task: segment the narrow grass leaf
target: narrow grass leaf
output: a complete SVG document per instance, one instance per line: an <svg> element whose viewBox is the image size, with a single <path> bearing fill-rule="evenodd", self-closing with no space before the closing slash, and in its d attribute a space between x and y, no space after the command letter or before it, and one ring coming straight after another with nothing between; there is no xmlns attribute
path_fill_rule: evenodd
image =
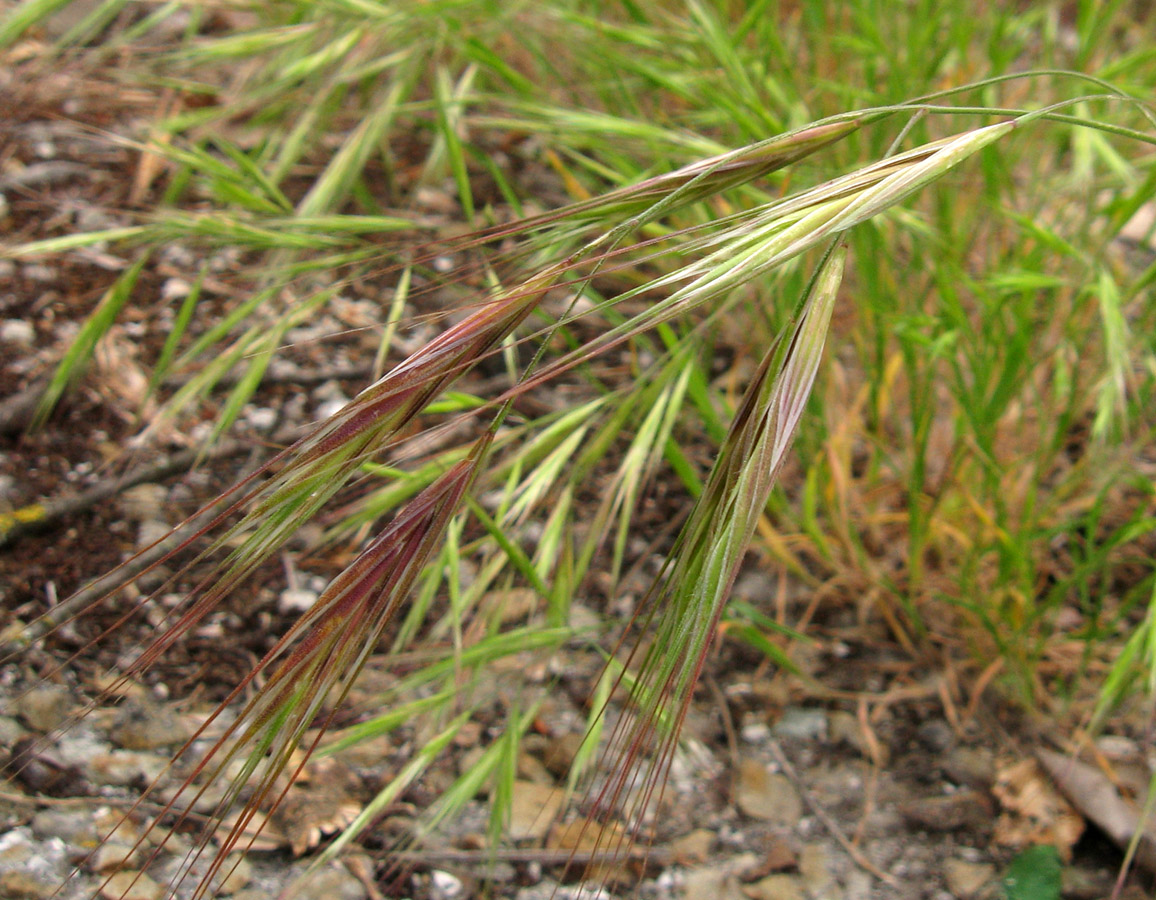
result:
<svg viewBox="0 0 1156 900"><path fill-rule="evenodd" d="M85 322L58 365L41 398L32 422L33 429L42 426L63 395L67 387L78 378L94 353L98 342L105 336L133 291L143 268L149 256L143 253L138 260L124 272L104 295L93 312Z"/></svg>

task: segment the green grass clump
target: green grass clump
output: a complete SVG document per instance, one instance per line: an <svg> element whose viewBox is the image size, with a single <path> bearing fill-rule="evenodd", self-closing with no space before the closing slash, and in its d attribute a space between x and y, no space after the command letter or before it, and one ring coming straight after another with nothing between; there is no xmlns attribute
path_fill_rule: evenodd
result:
<svg viewBox="0 0 1156 900"><path fill-rule="evenodd" d="M236 691L264 684L196 774L243 768L216 814L223 819L251 776L257 780L245 816L278 794L277 778L343 695L387 635L395 655L431 645L438 651L396 686L386 709L339 739L377 736L420 714L437 733L331 850L333 854L429 768L485 701L486 671L516 654L546 656L571 642L599 643L598 631L576 627L573 606L597 580L611 598L631 573L630 541L660 480L687 511L658 541L667 560L624 640L645 637L647 650L610 656L570 785L595 761L606 704L627 707L600 751L615 771L599 799L636 827L661 790L682 721L748 546L832 605L854 606L916 658L952 662L1030 707L1102 723L1137 684L1155 683L1152 442L1156 356L1152 258L1136 266L1122 253L1122 230L1156 194L1151 97L1156 61L1118 4L1080 4L1071 23L1059 4L958 10L943 4L632 3L321 0L229 7L168 3L144 15L115 0L77 21L55 46L55 66L96 65L118 52L123 72L207 101L150 124L148 137L126 136L162 164L148 207L132 224L4 248L9 256L60 254L109 241L140 253L90 316L50 382L41 411L49 416L125 305L175 302L140 296L136 284L155 250L177 242L244 261L246 296L219 315L200 315L201 280L177 304L149 385L162 405L154 429L212 407L215 439L229 430L296 329L329 311L353 285L384 297L371 383L347 405L228 493L221 509L187 527L165 562L193 547L197 587L123 675L138 675L326 508L325 541L354 560ZM542 695L528 687L477 765L446 790L416 827L418 840L489 784L499 836L521 741ZM804 623L797 610L735 608L735 633L789 665L774 637ZM29 36L60 3L24 2L0 28L0 47ZM510 626L488 601L529 589L539 614ZM502 373L486 396L472 394L478 367ZM136 50L157 32L169 35L161 50ZM243 818L214 862L243 839ZM432 452L411 448L414 433L432 438ZM630 828L603 840L618 851Z"/></svg>

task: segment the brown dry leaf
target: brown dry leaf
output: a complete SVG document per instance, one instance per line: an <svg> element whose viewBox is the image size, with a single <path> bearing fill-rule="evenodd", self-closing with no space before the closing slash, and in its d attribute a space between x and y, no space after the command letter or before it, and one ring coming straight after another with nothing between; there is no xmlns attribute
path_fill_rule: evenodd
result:
<svg viewBox="0 0 1156 900"><path fill-rule="evenodd" d="M155 411L155 402L150 400L146 403L149 379L138 362L138 349L135 343L120 326L112 326L97 344L94 351L92 372L88 382L91 388L108 408L125 421L130 423L136 420L138 411L144 420L151 419Z"/></svg>
<svg viewBox="0 0 1156 900"><path fill-rule="evenodd" d="M1150 871L1156 871L1156 822L1141 822L1143 802L1137 803L1124 797L1107 774L1099 768L1060 754L1041 749L1038 754L1041 763L1063 792L1087 818L1094 823L1122 848L1127 847L1139 829L1141 834L1136 853L1136 861Z"/></svg>
<svg viewBox="0 0 1156 900"><path fill-rule="evenodd" d="M355 773L335 758L322 758L309 761L298 780L290 788L273 818L285 835L295 856L299 856L319 845L323 837L342 830L354 821L363 809L362 783Z"/></svg>
<svg viewBox="0 0 1156 900"><path fill-rule="evenodd" d="M279 827L264 812L256 811L247 821L236 846L246 852L257 851L276 851L288 845L288 839ZM218 844L224 843L241 820L244 813L238 810L222 820L215 833L215 839Z"/></svg>
<svg viewBox="0 0 1156 900"><path fill-rule="evenodd" d="M172 142L172 133L165 129L152 128L146 142L146 149L142 150L134 176L128 200L130 205L137 206L145 201L154 182L160 174L170 167L164 148ZM179 113L183 107L182 98L171 88L167 88L162 94L159 104L156 121L163 121Z"/></svg>
<svg viewBox="0 0 1156 900"><path fill-rule="evenodd" d="M998 768L995 782L992 791L1004 810L996 822L994 838L996 843L1015 848L1039 844L1054 845L1064 862L1070 861L1072 848L1084 831L1084 820L1076 810L1056 789L1036 760L1028 758Z"/></svg>

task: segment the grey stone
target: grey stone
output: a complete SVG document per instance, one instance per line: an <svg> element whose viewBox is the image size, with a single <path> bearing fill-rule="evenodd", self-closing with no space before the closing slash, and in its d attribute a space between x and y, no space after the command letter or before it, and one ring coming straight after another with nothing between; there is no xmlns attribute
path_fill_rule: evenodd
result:
<svg viewBox="0 0 1156 900"><path fill-rule="evenodd" d="M941 767L945 775L954 783L984 791L989 790L994 782L995 776L995 761L993 752L985 748L958 746L951 750L941 763Z"/></svg>
<svg viewBox="0 0 1156 900"><path fill-rule="evenodd" d="M84 768L85 775L95 783L109 785L132 785L142 782L151 784L162 775L169 763L169 758L146 753L126 750L115 750L109 753L100 754L88 760Z"/></svg>
<svg viewBox="0 0 1156 900"><path fill-rule="evenodd" d="M921 724L917 731L917 737L920 743L929 750L936 753L941 753L951 746L956 738L950 726L944 721L940 719L933 719Z"/></svg>
<svg viewBox="0 0 1156 900"><path fill-rule="evenodd" d="M95 818L92 814L74 809L48 808L37 811L31 822L32 833L40 840L56 837L75 847L88 850L96 846L102 836L99 831Z"/></svg>
<svg viewBox="0 0 1156 900"><path fill-rule="evenodd" d="M790 707L784 711L781 717L771 728L772 733L779 738L803 741L820 741L826 738L828 730L827 714L825 710L799 707Z"/></svg>
<svg viewBox="0 0 1156 900"><path fill-rule="evenodd" d="M108 753L112 748L99 734L89 721L81 721L78 725L59 737L52 748L52 756L62 764L68 766L77 766L84 769L90 760L99 755Z"/></svg>
<svg viewBox="0 0 1156 900"><path fill-rule="evenodd" d="M151 750L183 743L190 736L181 719L168 708L140 699L127 701L119 710L109 732L109 737L116 744L126 750Z"/></svg>
<svg viewBox="0 0 1156 900"><path fill-rule="evenodd" d="M32 900L53 897L69 871L66 843L56 837L45 841L34 841L31 829L20 826L0 836L0 896Z"/></svg>

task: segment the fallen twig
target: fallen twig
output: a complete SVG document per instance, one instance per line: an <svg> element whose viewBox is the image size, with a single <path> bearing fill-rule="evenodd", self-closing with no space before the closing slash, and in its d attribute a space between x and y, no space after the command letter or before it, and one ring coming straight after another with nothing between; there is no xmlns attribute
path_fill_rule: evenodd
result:
<svg viewBox="0 0 1156 900"><path fill-rule="evenodd" d="M151 465L136 470L114 479L100 483L81 493L28 505L0 515L0 548L29 533L52 527L65 518L86 511L136 485L166 478L194 467L199 461L224 459L252 449L254 442L227 438L208 448L192 448L172 454Z"/></svg>
<svg viewBox="0 0 1156 900"><path fill-rule="evenodd" d="M881 870L869 859L848 839L839 826L809 790L774 737L769 739L769 746L776 761L786 776L790 779L808 807L829 833L843 848L858 866L891 887L896 888L901 886L901 882L892 875Z"/></svg>

